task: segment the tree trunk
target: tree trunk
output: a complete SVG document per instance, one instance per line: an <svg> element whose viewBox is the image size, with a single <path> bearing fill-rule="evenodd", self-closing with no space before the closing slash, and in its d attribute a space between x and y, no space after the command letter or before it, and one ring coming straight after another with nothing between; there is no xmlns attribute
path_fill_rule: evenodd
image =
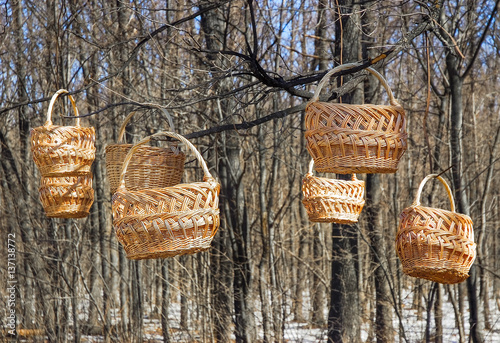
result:
<svg viewBox="0 0 500 343"><path fill-rule="evenodd" d="M393 314L391 307L391 297L389 283L387 279L388 262L386 256L386 250L384 238L385 234L383 230L385 226L382 214L381 200L382 194L381 176L377 174L368 174L366 181L366 212L367 228L372 246L370 250L372 263L375 265L374 275L375 297L375 335L378 342L394 342L394 330L392 322Z"/></svg>
<svg viewBox="0 0 500 343"><path fill-rule="evenodd" d="M163 259L161 265L161 287L162 291L161 292L162 296L161 305L161 324L163 339L163 343L170 343L170 337L168 320L169 306L170 300L169 302L170 297L169 284L168 259Z"/></svg>
<svg viewBox="0 0 500 343"><path fill-rule="evenodd" d="M328 318L328 341L337 343L360 342L360 322L358 269L358 244L357 231L350 227L337 224L332 224L332 231L333 240L332 247L331 285L330 294L330 306ZM360 5L350 0L342 0L338 2L339 7L335 9L340 16L340 20L335 20L336 36L336 44L335 53L341 64L360 60L361 44L360 19L359 15ZM361 85L352 94L341 98L344 103L361 103L363 97Z"/></svg>
<svg viewBox="0 0 500 343"><path fill-rule="evenodd" d="M436 329L435 334L435 338L434 342L437 343L443 343L443 325L442 318L443 320L442 305L443 304L442 297L442 293L440 284L436 284L436 298L434 306L435 315L434 313L435 321L435 325Z"/></svg>
<svg viewBox="0 0 500 343"><path fill-rule="evenodd" d="M230 232L234 267L234 277L233 286L234 298L235 334L237 342L250 343L255 341L255 328L253 307L252 303L253 299L252 278L250 267L250 262L247 247L250 242L247 216L243 191L243 186L240 181L242 170L239 159L239 144L233 141L238 140L232 133L229 137L223 139L222 146L226 147L225 152L225 157L221 159L221 164L219 168L221 172L221 205L224 209L223 213L224 219L227 224L226 229Z"/></svg>
<svg viewBox="0 0 500 343"><path fill-rule="evenodd" d="M248 247L250 240L243 185L241 179L243 172L243 167L240 162L240 154L241 146L237 132L230 131L221 135L219 167L221 184L221 222L226 223L226 230L230 232L231 245L234 267L233 287L234 297L234 317L236 342L242 342L247 343L255 341L255 328L253 308L253 301L252 278L250 266L250 258L248 254ZM226 19L225 7L208 11L201 16L201 27L205 37L206 45L209 50L215 51L224 50ZM231 117L235 103L230 99L222 99L219 103L221 121ZM227 79L218 85L217 92L223 93L231 89L233 85ZM211 57L213 65L212 69L214 73L220 68L226 68L225 62ZM210 3L205 2L199 5L200 10Z"/></svg>
<svg viewBox="0 0 500 343"><path fill-rule="evenodd" d="M17 197L20 207L16 206L19 212L18 218L19 228L30 237L32 231L28 209L33 202L30 195L33 189L30 177L33 173L33 168L30 168L29 164L31 160L29 145L29 129L30 125L26 105L19 108L18 114L20 153L22 157L21 165L16 167L14 158L11 155L13 167L20 173L18 175L20 183L25 186L16 189L24 191ZM12 7L12 33L14 38L16 49L15 59L14 63L17 80L16 90L17 96L17 101L22 102L26 101L28 97L26 86L26 70L25 65L26 61L25 54L23 26L23 13L22 2L19 0L14 0L11 5ZM31 259L28 254L25 259L24 268L26 275L27 284L23 288L24 301L29 302L23 308L22 313L18 312L18 322L27 328L31 328L36 316L36 304L32 304L32 299L34 299L34 291L33 280L37 280L33 277L33 264L29 262ZM10 226L11 233L15 233L14 229L17 225ZM7 145L1 148L3 154L3 149L8 149Z"/></svg>
<svg viewBox="0 0 500 343"><path fill-rule="evenodd" d="M446 63L449 79L451 99L450 132L451 158L453 167L452 172L455 201L457 205L457 212L470 215L470 208L468 200L463 172L463 99L462 95L463 79L458 73L459 59L449 51L446 57ZM479 314L478 277L475 265L472 266L469 273L470 277L466 281L467 285L470 315L470 335L473 342L476 343L483 342L483 334L484 324Z"/></svg>
<svg viewBox="0 0 500 343"><path fill-rule="evenodd" d="M230 244L227 230L220 230L217 234L212 244L211 255L210 271L212 278L211 285L212 319L214 325L213 329L216 342L229 342L232 331L231 326L232 322L231 318L232 282L232 278L231 249L227 249Z"/></svg>

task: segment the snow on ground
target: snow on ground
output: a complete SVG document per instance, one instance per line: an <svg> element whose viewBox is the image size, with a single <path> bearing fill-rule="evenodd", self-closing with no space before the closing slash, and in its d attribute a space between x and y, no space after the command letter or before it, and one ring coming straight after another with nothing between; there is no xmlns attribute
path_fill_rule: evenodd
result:
<svg viewBox="0 0 500 343"><path fill-rule="evenodd" d="M417 309L413 308L413 293L406 291L403 297L403 308L401 316L407 342L425 342L426 314L424 309L420 320L417 315ZM306 323L293 322L290 315L285 327L284 336L286 343L318 343L327 342L326 335L326 328L312 328ZM171 342L200 342L200 337L197 333L180 329L180 306L178 302L171 304L169 315L169 322L171 329ZM454 311L447 293L443 291L443 341L449 343L459 342L459 333L455 321ZM490 305L491 314L490 319L492 328L484 332L485 343L495 343L500 342L500 310L495 300L491 298ZM160 320L144 316L144 342L151 343L162 343L162 333ZM367 341L373 320L363 318L361 328L362 343ZM467 301L464 301L464 320L466 337L464 341L468 342L469 318ZM393 322L395 333L395 342L405 342L399 339L399 318L394 314ZM102 337L92 336L83 336L82 342L94 343L103 342ZM118 311L112 311L112 321L115 325L120 319ZM259 312L256 312L256 323L260 328L262 319ZM311 310L306 306L309 298L305 297L304 315ZM434 331L434 318L432 313L431 322L431 336ZM289 309L285 308L285 312L289 313Z"/></svg>

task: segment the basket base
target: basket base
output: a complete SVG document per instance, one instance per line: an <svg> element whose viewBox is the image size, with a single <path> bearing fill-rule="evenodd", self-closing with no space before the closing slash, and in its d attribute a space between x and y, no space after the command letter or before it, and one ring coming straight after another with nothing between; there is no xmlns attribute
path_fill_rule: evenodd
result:
<svg viewBox="0 0 500 343"><path fill-rule="evenodd" d="M124 246L126 253L126 257L131 260L155 259L159 259L192 254L208 250L211 245L212 238L201 238L203 239L188 240L174 242L164 242L170 245L177 245L177 247L170 246L161 248L158 243L144 244L139 244Z"/></svg>
<svg viewBox="0 0 500 343"><path fill-rule="evenodd" d="M459 283L465 281L469 277L468 273L460 271L456 269L448 268L436 268L420 266L415 266L411 267L403 268L403 272L408 275L413 277L420 278L436 282L443 284L454 284Z"/></svg>
<svg viewBox="0 0 500 343"><path fill-rule="evenodd" d="M398 168L398 160L381 158L352 157L338 157L334 157L318 158L314 158L314 168L317 172L324 173L351 174L353 173L362 174L380 173L379 174L395 173Z"/></svg>
<svg viewBox="0 0 500 343"><path fill-rule="evenodd" d="M346 224L350 224L357 223L359 215L357 214L344 214L341 216L333 215L335 216L324 216L309 213L308 212L309 220L313 222L328 223Z"/></svg>
<svg viewBox="0 0 500 343"><path fill-rule="evenodd" d="M88 216L89 214L89 209L82 209L78 208L74 209L73 208L61 210L60 208L56 207L57 208L53 208L45 209L46 216L50 218L83 218Z"/></svg>

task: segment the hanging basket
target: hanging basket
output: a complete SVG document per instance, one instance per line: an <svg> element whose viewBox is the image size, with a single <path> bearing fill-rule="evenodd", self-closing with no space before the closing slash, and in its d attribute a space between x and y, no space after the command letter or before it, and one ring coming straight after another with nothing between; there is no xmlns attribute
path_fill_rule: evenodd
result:
<svg viewBox="0 0 500 343"><path fill-rule="evenodd" d="M344 174L359 173L396 173L399 160L407 148L407 135L405 127L405 114L404 110L394 97L391 90L383 76L370 67L365 69L378 78L388 93L390 105L374 105L370 104L358 105L322 102L319 101L319 94L331 75L339 71L351 68L359 65L354 63L339 66L328 72L319 83L314 95L306 107L305 124L306 129L305 136L308 151L314 160L316 171Z"/></svg>
<svg viewBox="0 0 500 343"><path fill-rule="evenodd" d="M40 200L47 216L53 218L82 218L88 216L89 212L94 200L94 191L92 187L92 174L78 176L52 177L42 177L39 189Z"/></svg>
<svg viewBox="0 0 500 343"><path fill-rule="evenodd" d="M144 139L132 147L124 161L120 179L120 185L113 197L112 209L113 213L113 224L118 241L123 245L129 259L142 259L163 258L186 254L191 254L206 250L210 247L211 242L220 225L219 210L219 198L220 184L212 177L202 156L192 144L182 136L171 132L161 132ZM193 151L204 172L204 182L185 183L163 188L145 189L137 191L129 191L125 176L128 171L128 166L139 150L139 147L154 138L172 137L184 143L189 149Z"/></svg>
<svg viewBox="0 0 500 343"><path fill-rule="evenodd" d="M185 155L179 148L176 143L169 143L168 147L159 147L143 146L139 147L128 167L125 177L127 189L132 191L144 189L159 188L172 186L180 183L184 171ZM125 119L120 129L119 135L118 144L109 145L105 148L107 176L109 180L111 193L115 192L119 185L120 175L123 163L128 152L132 148L133 144L122 144L126 126L135 112L131 112ZM169 122L170 130L174 130L173 122L170 116L166 110L162 109Z"/></svg>
<svg viewBox="0 0 500 343"><path fill-rule="evenodd" d="M450 188L444 179L434 173L424 178L419 187L414 203L400 214L400 222L396 239L396 251L403 265L403 272L411 276L425 279L445 284L452 284L461 282L468 278L468 273L476 255L476 244L474 240L473 224L471 218L464 214L456 213L453 197ZM430 178L437 178L445 187L450 201L451 211L420 206L420 197L424 185Z"/></svg>
<svg viewBox="0 0 500 343"><path fill-rule="evenodd" d="M303 179L302 184L303 199L302 202L308 214L310 221L317 222L332 222L342 224L351 224L357 222L365 202L364 199L365 185L364 181L358 180L353 173L351 181L316 177L313 174L313 168L314 162L312 159L309 165L309 171Z"/></svg>
<svg viewBox="0 0 500 343"><path fill-rule="evenodd" d="M47 114L47 119L45 125L31 129L31 150L34 161L42 176L46 177L65 176L76 176L90 174L90 168L95 158L95 131L93 127L81 127L78 111L74 100L72 96L68 95L75 113L76 119L76 126L61 126L53 125L52 120L52 113L54 104L59 95L68 93L68 90L61 89L54 94L50 102Z"/></svg>

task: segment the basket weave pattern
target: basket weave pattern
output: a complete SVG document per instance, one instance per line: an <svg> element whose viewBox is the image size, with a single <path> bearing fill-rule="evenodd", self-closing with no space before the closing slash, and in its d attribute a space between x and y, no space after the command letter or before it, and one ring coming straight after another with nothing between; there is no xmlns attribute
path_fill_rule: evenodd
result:
<svg viewBox="0 0 500 343"><path fill-rule="evenodd" d="M452 284L461 282L468 278L468 272L476 257L476 245L474 241L473 222L469 216L455 212L454 203L451 191L445 180L433 174L426 177L421 184L414 203L400 213L400 222L396 239L396 251L403 265L403 272L411 276L425 279L445 284ZM423 186L428 179L436 177L446 186L451 204L451 211L420 206L420 196Z"/></svg>
<svg viewBox="0 0 500 343"><path fill-rule="evenodd" d="M167 187L180 183L184 172L185 154L180 149L175 146L165 148L161 147L152 147L148 146L139 148L134 158L130 163L125 176L127 185L127 189L132 190ZM105 147L106 159L106 168L110 186L111 193L116 192L119 184L120 174L125 157L133 145L131 144L114 144Z"/></svg>
<svg viewBox="0 0 500 343"><path fill-rule="evenodd" d="M88 174L81 176L53 177L42 177L39 189L39 196L47 217L72 218L82 218L87 216L94 200L94 191L92 187L92 175Z"/></svg>
<svg viewBox="0 0 500 343"><path fill-rule="evenodd" d="M218 209L220 185L210 174L203 158L192 144L180 135L170 132L163 132L150 137L158 137L166 136L175 138L183 142L194 152L204 171L204 182L186 183L169 187L129 191L126 186L125 174L130 161L140 145L149 142L150 136L134 146L129 152L124 162L120 182L120 186L113 196L113 224L118 241L123 245L129 259L139 259L162 258L186 254L191 254L208 249L220 225L219 208Z"/></svg>
<svg viewBox="0 0 500 343"><path fill-rule="evenodd" d="M309 166L309 171L303 179L302 188L303 194L303 198L302 202L308 214L309 220L315 222L333 222L341 224L351 224L357 222L365 202L364 198L365 186L364 181L358 180L354 174L351 181L315 177L312 172L313 166L313 160Z"/></svg>
<svg viewBox="0 0 500 343"><path fill-rule="evenodd" d="M307 144L307 148L315 163L315 170L319 172L328 172L345 174L352 173L395 173L399 160L407 148L407 139L405 114L404 110L394 97L390 88L383 77L373 69L367 67L367 70L378 78L387 91L390 101L390 105L356 105L319 102L319 96L320 92L326 82L332 74L341 70L350 68L357 64L346 64L333 69L325 75L319 84L313 97L306 107L305 125L306 129L305 136Z"/></svg>
<svg viewBox="0 0 500 343"><path fill-rule="evenodd" d="M76 119L76 126L63 126L53 125L52 120L52 113L54 104L58 96L69 92L66 90L59 90L52 98L48 110L46 123L42 127L31 128L31 148L34 161L40 171L41 175L46 177L51 176L71 176L85 175L89 173L91 165L95 158L95 131L93 127L81 127L79 118ZM74 110L76 116L78 117L78 110L72 96L68 95Z"/></svg>
<svg viewBox="0 0 500 343"><path fill-rule="evenodd" d="M180 183L184 172L185 154L178 148L176 144L169 143L169 147L160 147L142 146L138 148L133 160L130 161L125 178L128 190L137 190L172 186ZM105 148L106 160L106 170L110 185L110 190L113 194L118 187L120 182L120 176L124 160L133 145L120 143L109 145ZM119 142L123 141L126 126L134 112L132 112L125 119L121 127L119 135ZM169 114L165 111L171 130L173 130L173 123Z"/></svg>

